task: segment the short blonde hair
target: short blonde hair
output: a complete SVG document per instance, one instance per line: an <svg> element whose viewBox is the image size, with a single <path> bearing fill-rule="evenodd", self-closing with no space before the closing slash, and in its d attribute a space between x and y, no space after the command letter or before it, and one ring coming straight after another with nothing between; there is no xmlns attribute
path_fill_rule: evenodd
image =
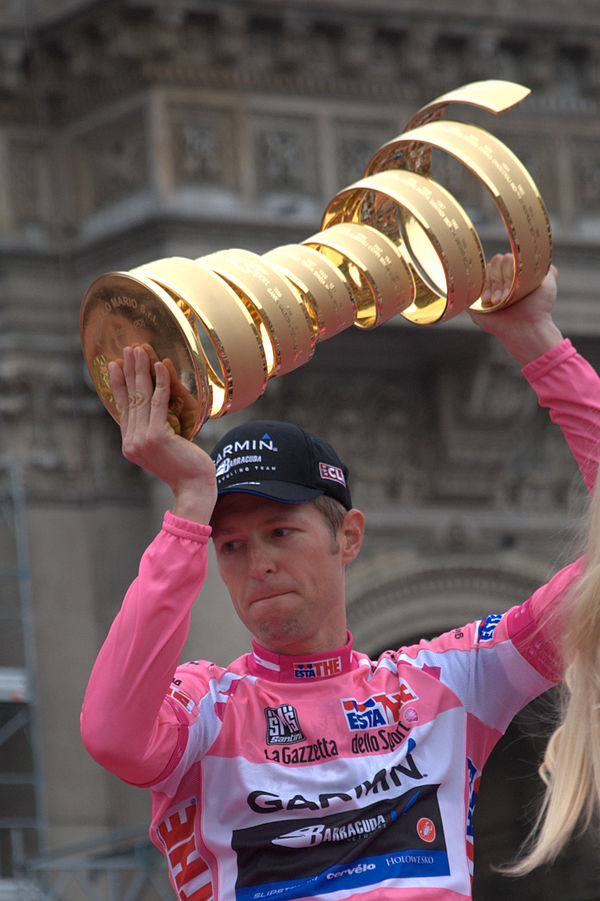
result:
<svg viewBox="0 0 600 901"><path fill-rule="evenodd" d="M338 533L341 526L348 511L341 502L327 495L323 495L317 498L311 503L317 508L324 518L332 533L334 540L337 540Z"/></svg>

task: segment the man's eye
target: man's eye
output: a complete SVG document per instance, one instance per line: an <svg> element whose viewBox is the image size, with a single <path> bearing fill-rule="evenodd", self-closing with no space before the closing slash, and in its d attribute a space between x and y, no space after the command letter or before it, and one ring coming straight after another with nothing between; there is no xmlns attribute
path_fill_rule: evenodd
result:
<svg viewBox="0 0 600 901"><path fill-rule="evenodd" d="M291 529L283 527L278 527L274 529L272 534L276 538L281 538L285 537L290 534Z"/></svg>
<svg viewBox="0 0 600 901"><path fill-rule="evenodd" d="M225 542L221 545L220 550L223 553L232 553L239 549L241 543L238 541L232 541L234 540Z"/></svg>

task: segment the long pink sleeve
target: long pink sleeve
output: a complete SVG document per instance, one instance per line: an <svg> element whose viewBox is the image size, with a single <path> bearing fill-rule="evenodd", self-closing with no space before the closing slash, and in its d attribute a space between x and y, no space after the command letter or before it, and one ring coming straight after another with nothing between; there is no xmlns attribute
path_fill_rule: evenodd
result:
<svg viewBox="0 0 600 901"><path fill-rule="evenodd" d="M523 368L523 372L536 392L540 405L549 408L550 418L560 426L590 491L594 489L600 456L600 380L594 368L579 354L567 339ZM531 642L528 633L518 638L515 632L513 638L518 647L521 640L528 645L527 655L535 655L539 669L545 668L548 678L555 681L560 677L561 664L556 655L556 646L560 647L563 625L560 615L555 617L556 606L566 598L584 570L584 560L581 558L557 573L550 582L540 587L523 606L530 608L534 623L545 623L546 645L540 640Z"/></svg>
<svg viewBox="0 0 600 901"><path fill-rule="evenodd" d="M540 405L550 409L550 418L560 426L583 475L588 489L593 490L598 466L600 446L600 383L597 373L589 363L579 355L569 340L565 340L523 368L523 373L536 392Z"/></svg>
<svg viewBox="0 0 600 901"><path fill-rule="evenodd" d="M81 735L86 748L98 763L124 780L140 784L154 780L168 764L177 745L179 724L173 708L164 700L189 630L190 611L206 576L207 546L210 527L180 519L167 511L161 531L142 556L138 576L130 587L93 668L85 695L81 717Z"/></svg>

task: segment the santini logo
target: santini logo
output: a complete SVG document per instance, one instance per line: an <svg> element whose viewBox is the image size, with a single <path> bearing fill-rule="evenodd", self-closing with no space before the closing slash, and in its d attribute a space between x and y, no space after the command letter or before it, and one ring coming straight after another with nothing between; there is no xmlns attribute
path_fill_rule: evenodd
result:
<svg viewBox="0 0 600 901"><path fill-rule="evenodd" d="M294 744L305 740L305 737L300 727L297 711L292 705L287 704L283 704L276 708L265 708L264 713L265 713L267 728L267 735L266 740L269 745L273 745Z"/></svg>

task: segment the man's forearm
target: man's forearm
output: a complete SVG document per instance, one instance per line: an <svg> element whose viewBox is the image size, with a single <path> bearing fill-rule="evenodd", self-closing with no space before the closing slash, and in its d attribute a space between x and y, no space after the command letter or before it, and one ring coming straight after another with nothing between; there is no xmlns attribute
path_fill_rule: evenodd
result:
<svg viewBox="0 0 600 901"><path fill-rule="evenodd" d="M595 482L600 451L600 379L594 368L578 353L569 340L565 340L523 368L523 372L536 392L540 405L549 409L551 420L559 425L585 479L587 486L591 490Z"/></svg>
<svg viewBox="0 0 600 901"><path fill-rule="evenodd" d="M177 742L178 726L175 718L166 707L166 719L159 730L159 715L168 689L189 631L190 610L202 586L206 571L206 547L210 531L208 527L181 520L167 512L163 528L142 557L138 576L131 586L94 665L83 704L81 722L82 738L90 754L103 766L127 781L142 784L157 778L165 767Z"/></svg>
<svg viewBox="0 0 600 901"><path fill-rule="evenodd" d="M535 329L512 329L504 335L497 336L509 354L523 367L532 362L557 345L563 340L563 335L552 319L542 323Z"/></svg>

